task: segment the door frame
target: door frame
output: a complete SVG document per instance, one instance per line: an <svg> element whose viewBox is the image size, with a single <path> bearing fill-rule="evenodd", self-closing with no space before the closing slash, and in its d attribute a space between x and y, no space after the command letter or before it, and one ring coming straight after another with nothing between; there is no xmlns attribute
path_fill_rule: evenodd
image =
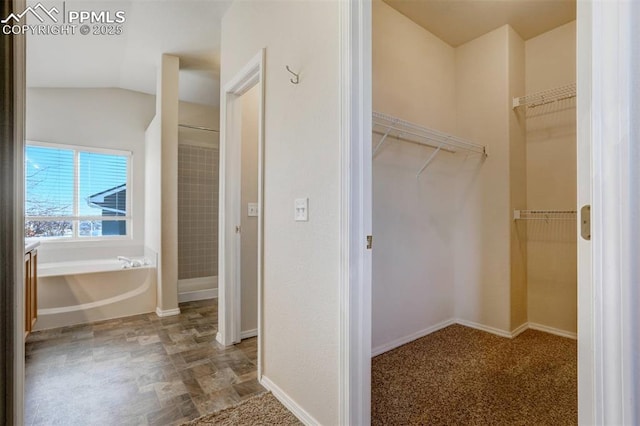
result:
<svg viewBox="0 0 640 426"><path fill-rule="evenodd" d="M340 4L340 106L340 259L339 292L340 317L339 328L340 337L339 360L339 421L341 425L365 425L371 423L371 350L372 252L367 247L367 236L372 234L372 161L371 132L372 110L372 5L370 0L341 0Z"/></svg>
<svg viewBox="0 0 640 426"><path fill-rule="evenodd" d="M262 312L264 225L264 104L265 58L266 50L262 49L225 85L222 96L221 109L219 209L219 252L218 263L219 267L218 304L219 308L217 341L227 347L241 341L241 322L240 233L236 231L236 226L240 227L242 210L241 201L241 135L239 129L241 109L236 102L244 93L258 85L258 257L257 274L258 282L258 379L262 374Z"/></svg>
<svg viewBox="0 0 640 426"><path fill-rule="evenodd" d="M577 3L578 11L578 210L585 205L591 205L591 241L578 237L578 406L580 424L637 424L640 420L640 392L637 387L640 382L640 367L637 353L640 349L640 315L638 311L640 268L637 257L640 252L638 237L640 233L640 172L637 165L640 160L639 138L640 84L637 68L640 63L640 51L633 49L633 40L640 40L640 31L631 18L640 15L640 7L634 2L589 2Z"/></svg>

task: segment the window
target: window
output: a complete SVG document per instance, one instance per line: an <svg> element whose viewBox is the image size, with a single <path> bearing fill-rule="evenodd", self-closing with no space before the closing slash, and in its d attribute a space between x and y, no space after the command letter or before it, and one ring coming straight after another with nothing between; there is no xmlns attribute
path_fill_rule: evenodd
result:
<svg viewBox="0 0 640 426"><path fill-rule="evenodd" d="M29 143L26 148L25 157L25 233L27 238L78 239L123 237L129 234L131 216L129 198L130 152L97 150L59 145Z"/></svg>

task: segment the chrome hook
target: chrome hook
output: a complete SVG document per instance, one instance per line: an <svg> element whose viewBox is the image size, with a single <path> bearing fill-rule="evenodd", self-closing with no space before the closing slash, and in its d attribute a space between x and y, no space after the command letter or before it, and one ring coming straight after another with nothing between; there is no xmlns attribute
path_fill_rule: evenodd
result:
<svg viewBox="0 0 640 426"><path fill-rule="evenodd" d="M299 84L299 74L296 73L291 70L287 64L286 66L286 70L291 73L294 77L295 78L291 78L290 81L293 84Z"/></svg>

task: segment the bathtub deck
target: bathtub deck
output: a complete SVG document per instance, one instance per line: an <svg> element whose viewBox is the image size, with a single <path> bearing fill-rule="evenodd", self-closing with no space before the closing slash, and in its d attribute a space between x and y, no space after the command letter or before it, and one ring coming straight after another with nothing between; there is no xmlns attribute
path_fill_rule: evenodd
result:
<svg viewBox="0 0 640 426"><path fill-rule="evenodd" d="M224 348L215 341L217 326L217 299L179 304L182 312L179 316L159 318L153 313L89 324L36 332L28 338L26 346L26 372L25 425L161 425L178 424L231 405L264 391L256 378L257 338L248 339L235 346Z"/></svg>

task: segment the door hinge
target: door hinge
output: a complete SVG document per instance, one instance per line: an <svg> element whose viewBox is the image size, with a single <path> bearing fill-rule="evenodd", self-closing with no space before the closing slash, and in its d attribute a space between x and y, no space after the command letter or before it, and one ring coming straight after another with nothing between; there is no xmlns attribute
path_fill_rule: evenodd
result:
<svg viewBox="0 0 640 426"><path fill-rule="evenodd" d="M586 205L581 208L580 217L581 224L580 229L582 238L586 240L591 240L590 224L591 226L590 211L590 205Z"/></svg>
<svg viewBox="0 0 640 426"><path fill-rule="evenodd" d="M241 233L241 226L237 225L235 228L235 232L237 233Z"/></svg>
<svg viewBox="0 0 640 426"><path fill-rule="evenodd" d="M367 241L366 248L368 249L372 249L373 237L372 235L368 235L366 238L366 243Z"/></svg>

